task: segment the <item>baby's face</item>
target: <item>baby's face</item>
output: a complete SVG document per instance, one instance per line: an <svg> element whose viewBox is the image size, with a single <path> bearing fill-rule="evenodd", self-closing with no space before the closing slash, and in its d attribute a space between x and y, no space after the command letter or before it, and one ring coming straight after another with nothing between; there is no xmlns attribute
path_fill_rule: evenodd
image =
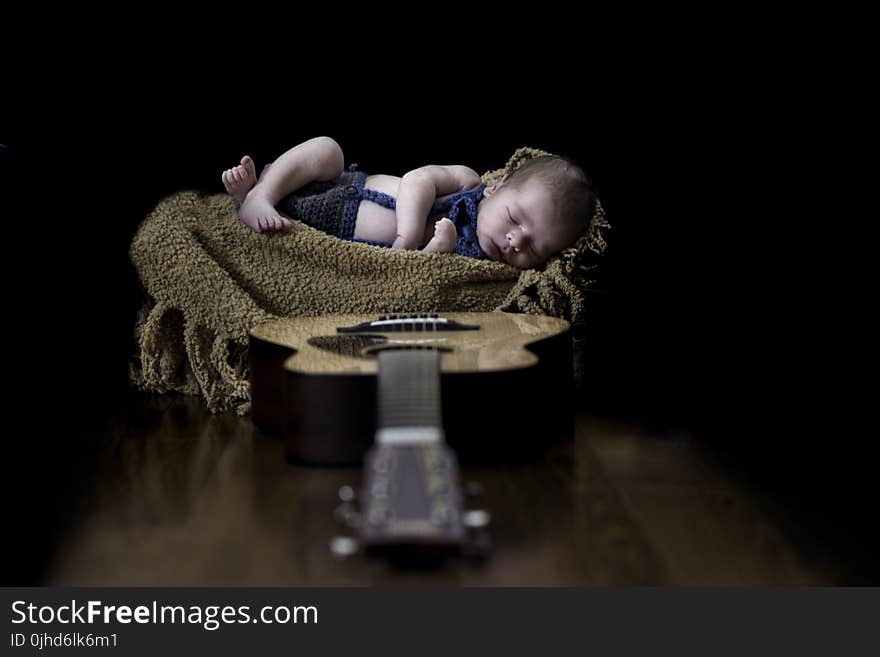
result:
<svg viewBox="0 0 880 657"><path fill-rule="evenodd" d="M515 187L502 182L486 188L478 209L477 236L481 249L492 259L522 269L535 267L574 242L579 231L578 227L557 217L552 192L538 180L532 178Z"/></svg>

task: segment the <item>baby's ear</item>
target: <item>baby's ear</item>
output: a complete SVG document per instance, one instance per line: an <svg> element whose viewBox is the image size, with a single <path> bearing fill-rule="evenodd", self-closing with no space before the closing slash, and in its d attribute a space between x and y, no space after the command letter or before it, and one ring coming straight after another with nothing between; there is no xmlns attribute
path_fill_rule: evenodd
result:
<svg viewBox="0 0 880 657"><path fill-rule="evenodd" d="M502 179L488 187L484 191L484 196L490 196L496 192L501 186L503 186L508 177L506 174Z"/></svg>

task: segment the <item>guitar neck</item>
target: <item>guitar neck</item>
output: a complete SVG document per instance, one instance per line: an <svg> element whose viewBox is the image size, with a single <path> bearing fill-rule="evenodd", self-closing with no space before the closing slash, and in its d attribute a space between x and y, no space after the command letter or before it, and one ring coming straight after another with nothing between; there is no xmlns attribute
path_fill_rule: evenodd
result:
<svg viewBox="0 0 880 657"><path fill-rule="evenodd" d="M364 520L361 526L361 536L368 550L391 552L405 550L411 554L415 545L422 555L459 551L465 535L461 512L462 497L459 489L457 463L454 453L446 446L442 426L439 355L436 349L398 348L379 351L378 404L378 424L375 444L365 457Z"/></svg>
<svg viewBox="0 0 880 657"><path fill-rule="evenodd" d="M380 445L442 443L444 439L442 425L442 410L440 392L440 353L434 349L390 349L379 352L378 405L376 443Z"/></svg>

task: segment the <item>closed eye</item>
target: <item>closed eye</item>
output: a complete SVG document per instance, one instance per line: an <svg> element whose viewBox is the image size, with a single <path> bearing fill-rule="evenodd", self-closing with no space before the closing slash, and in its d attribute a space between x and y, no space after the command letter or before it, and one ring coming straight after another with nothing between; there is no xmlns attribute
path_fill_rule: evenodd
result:
<svg viewBox="0 0 880 657"><path fill-rule="evenodd" d="M512 216L509 210L509 208L506 208L509 220L514 224L518 224L517 223Z"/></svg>

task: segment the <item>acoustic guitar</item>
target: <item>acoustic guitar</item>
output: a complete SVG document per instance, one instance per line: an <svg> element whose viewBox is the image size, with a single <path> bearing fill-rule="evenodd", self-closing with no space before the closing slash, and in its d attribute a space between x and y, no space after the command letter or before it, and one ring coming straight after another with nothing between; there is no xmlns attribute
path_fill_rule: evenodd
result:
<svg viewBox="0 0 880 657"><path fill-rule="evenodd" d="M256 326L250 333L250 373L253 422L264 432L284 438L288 460L316 464L364 463L362 512L351 512L352 489L341 491L343 513L359 527L361 539L369 549L387 551L416 546L429 553L461 549L470 530L481 529L487 524L484 511L463 512L456 453L465 460L498 460L530 458L555 441L569 436L573 430L571 334L569 322L552 317L495 312L372 316L350 315L284 319Z"/></svg>

